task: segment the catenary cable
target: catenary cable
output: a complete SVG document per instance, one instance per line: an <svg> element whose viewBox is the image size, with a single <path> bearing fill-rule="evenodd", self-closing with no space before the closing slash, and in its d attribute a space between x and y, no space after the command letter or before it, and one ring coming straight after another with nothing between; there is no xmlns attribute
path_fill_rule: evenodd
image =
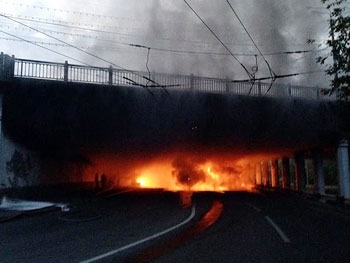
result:
<svg viewBox="0 0 350 263"><path fill-rule="evenodd" d="M6 16L7 15L0 14L0 16L1 16L10 20L21 25L31 29L35 31L53 39L64 44L68 45L68 46L78 50L93 57L108 63L121 69L128 72L132 73L141 77L143 77L136 72L126 69L122 67L121 66L109 61L90 52L84 50L67 42L55 37L50 35L35 28L25 24L21 22ZM146 86L139 83L135 82L134 83L135 85L143 87L147 89L147 87L144 87Z"/></svg>
<svg viewBox="0 0 350 263"><path fill-rule="evenodd" d="M258 46L247 29L243 22L238 15L238 14L235 10L231 4L229 0L226 0L231 10L234 14L240 23L250 39L255 47L258 51L261 56L265 62L269 70L271 77L271 84L269 90L270 90L275 80L276 73L275 75L275 73L272 69L270 65L263 54Z"/></svg>
<svg viewBox="0 0 350 263"><path fill-rule="evenodd" d="M218 36L209 26L201 17L192 7L186 0L184 0L185 3L190 9L197 17L206 27L212 34L221 44L229 53L240 65L244 70L247 74L250 79L252 78L251 74L250 73L246 67L243 64L232 52L227 46Z"/></svg>
<svg viewBox="0 0 350 263"><path fill-rule="evenodd" d="M41 48L59 55L70 59L85 65L90 66L89 64L79 60L72 57L56 51L52 49L45 47L36 43L17 36L4 31L0 29L0 32L12 37L16 38L24 42L26 42L32 44Z"/></svg>

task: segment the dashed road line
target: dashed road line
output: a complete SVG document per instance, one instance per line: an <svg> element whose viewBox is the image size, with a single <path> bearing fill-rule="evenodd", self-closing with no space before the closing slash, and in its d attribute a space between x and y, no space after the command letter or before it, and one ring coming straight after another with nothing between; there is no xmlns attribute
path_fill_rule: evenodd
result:
<svg viewBox="0 0 350 263"><path fill-rule="evenodd" d="M257 207L256 206L249 203L246 203L246 205L250 207L256 211L259 212L261 212L261 209Z"/></svg>
<svg viewBox="0 0 350 263"><path fill-rule="evenodd" d="M281 229L269 216L265 216L265 218L269 223L276 231L284 242L287 243L291 243L290 239L286 236L286 235Z"/></svg>

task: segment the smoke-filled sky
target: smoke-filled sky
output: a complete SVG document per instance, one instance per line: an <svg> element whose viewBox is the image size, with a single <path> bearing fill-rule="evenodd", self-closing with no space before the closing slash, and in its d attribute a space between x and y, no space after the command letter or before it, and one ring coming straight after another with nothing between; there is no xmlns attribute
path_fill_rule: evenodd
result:
<svg viewBox="0 0 350 263"><path fill-rule="evenodd" d="M174 74L195 75L234 79L247 79L247 75L240 62L252 73L252 68L258 66L256 77L266 77L270 75L268 68L261 56L257 56L257 63L254 55L259 53L225 0L210 1L190 0L187 1L233 53L240 63L236 61L209 31L182 0L70 0L51 1L37 0L1 0L0 5L0 51L21 58L61 62L67 61L74 64L86 63L92 65L107 67L112 63L127 69L146 71L147 65L151 71ZM278 81L299 85L327 87L328 83L321 68L315 63L315 57L330 51L325 48L324 42L327 38L327 11L318 0L229 0L233 7L269 63L273 71L278 75L294 73L314 72ZM288 51L310 51L306 53L290 54L279 54ZM82 49L111 63L99 59L81 51ZM148 49L131 45L150 47L148 62L146 66ZM312 45L306 43L308 39L315 39L316 43ZM46 49L54 50L70 57L59 55ZM46 47L41 48L31 43Z"/></svg>

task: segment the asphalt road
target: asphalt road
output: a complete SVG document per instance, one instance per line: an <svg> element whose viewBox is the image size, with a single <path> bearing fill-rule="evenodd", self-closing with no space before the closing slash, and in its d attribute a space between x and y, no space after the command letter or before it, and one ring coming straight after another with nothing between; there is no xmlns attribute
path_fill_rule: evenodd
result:
<svg viewBox="0 0 350 263"><path fill-rule="evenodd" d="M74 207L71 213L54 212L26 217L22 217L0 224L0 262L82 262L112 251L118 251L93 262L304 262L350 262L350 214L336 207L314 201L292 194L277 194L271 193L263 194L229 193L223 194L203 193L194 195L195 213L193 208L182 208L177 194L157 191L131 192L114 195L85 199ZM165 234L143 242L138 242L177 225L179 226ZM220 209L210 215L211 208L216 205ZM126 248L119 252L118 248ZM205 221L210 217L211 221Z"/></svg>

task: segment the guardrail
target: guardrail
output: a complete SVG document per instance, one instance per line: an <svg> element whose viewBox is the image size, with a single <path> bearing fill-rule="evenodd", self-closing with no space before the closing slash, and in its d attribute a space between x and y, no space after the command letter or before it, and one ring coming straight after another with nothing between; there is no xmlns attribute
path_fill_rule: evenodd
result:
<svg viewBox="0 0 350 263"><path fill-rule="evenodd" d="M57 63L14 58L1 54L0 63L0 79L6 77L43 79L48 80L106 85L117 86L136 86L148 89L157 88L189 90L199 91L211 93L226 93L238 95L263 96L272 97L287 97L311 99L330 99L334 101L335 97L323 96L320 88L275 84L271 88L269 83L254 82L236 82L226 79L199 77L191 75L178 75L155 73L142 72L117 69L111 67L107 68L68 64L68 62L62 63Z"/></svg>

